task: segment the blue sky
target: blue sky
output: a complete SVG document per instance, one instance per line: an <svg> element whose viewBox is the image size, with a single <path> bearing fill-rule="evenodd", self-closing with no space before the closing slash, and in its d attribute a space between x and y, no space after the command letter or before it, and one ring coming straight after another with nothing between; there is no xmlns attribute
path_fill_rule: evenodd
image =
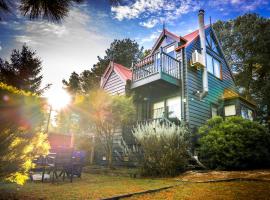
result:
<svg viewBox="0 0 270 200"><path fill-rule="evenodd" d="M56 87L62 87L61 79L68 78L71 72L75 71L79 73L85 69L90 69L97 61L97 56L103 56L110 43L115 39L130 38L137 41L140 45L150 49L160 32L164 21L167 29L178 35L184 35L198 28L197 19L197 12L199 8L204 8L206 12L206 23L209 23L209 17L211 16L213 22L217 20L226 20L234 18L247 12L255 12L265 17L270 17L270 2L266 0L219 0L215 1L181 0L123 0L120 5L113 6L109 4L109 0L90 0L79 6L74 6L69 13L69 16L60 24L55 24L44 21L30 21L16 12L11 15L6 16L0 24L0 58L8 59L12 49L19 48L25 43L37 52L43 63L43 71L44 77L43 84L51 83Z"/></svg>

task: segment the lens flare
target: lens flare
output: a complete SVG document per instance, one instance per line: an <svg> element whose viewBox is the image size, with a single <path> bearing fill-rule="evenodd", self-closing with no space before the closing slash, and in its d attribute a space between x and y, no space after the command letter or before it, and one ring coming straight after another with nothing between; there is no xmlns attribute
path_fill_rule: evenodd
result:
<svg viewBox="0 0 270 200"><path fill-rule="evenodd" d="M53 89L47 92L46 96L48 100L48 102L52 107L53 109L58 110L62 109L63 108L68 105L71 101L71 96L63 89Z"/></svg>

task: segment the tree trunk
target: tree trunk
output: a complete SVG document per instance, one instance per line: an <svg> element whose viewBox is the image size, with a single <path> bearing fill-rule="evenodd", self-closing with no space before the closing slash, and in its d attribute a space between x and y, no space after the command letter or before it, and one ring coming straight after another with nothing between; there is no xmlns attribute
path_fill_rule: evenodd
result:
<svg viewBox="0 0 270 200"><path fill-rule="evenodd" d="M109 169L113 168L112 157L112 145L109 144L108 147L107 158L108 156L108 168L111 168Z"/></svg>

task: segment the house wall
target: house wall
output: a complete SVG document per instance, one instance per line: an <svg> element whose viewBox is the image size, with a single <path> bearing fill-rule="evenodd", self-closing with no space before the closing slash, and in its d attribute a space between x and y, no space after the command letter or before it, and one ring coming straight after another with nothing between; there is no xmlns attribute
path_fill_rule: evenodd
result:
<svg viewBox="0 0 270 200"><path fill-rule="evenodd" d="M120 78L118 74L114 73L116 72L114 70L110 75L108 79L103 88L105 88L103 89L113 95L119 94L120 95L124 95L125 93L126 83Z"/></svg>
<svg viewBox="0 0 270 200"><path fill-rule="evenodd" d="M202 70L197 70L190 66L189 61L191 58L192 52L196 49L200 52L200 42L198 38L190 44L186 49L185 54L186 52L187 66L187 72L186 85L185 85L187 92L186 91L187 101L187 120L191 128L200 126L204 124L211 116L211 104L216 104L214 105L222 106L223 102L221 100L222 95L225 88L230 88L235 90L235 85L232 77L230 73L229 68L226 63L223 57L215 56L221 62L222 66L222 80L209 73L208 74L208 79L209 91L208 95L201 100L199 98L196 94L195 96L196 91L202 91ZM211 27L206 29L206 36L210 33ZM214 54L211 50L207 49L207 53L214 55Z"/></svg>

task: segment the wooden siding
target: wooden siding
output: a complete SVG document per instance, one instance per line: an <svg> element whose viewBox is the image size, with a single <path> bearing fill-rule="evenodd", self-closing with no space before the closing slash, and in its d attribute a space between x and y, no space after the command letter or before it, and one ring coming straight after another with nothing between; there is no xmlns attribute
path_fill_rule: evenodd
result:
<svg viewBox="0 0 270 200"><path fill-rule="evenodd" d="M126 84L114 70L110 75L106 83L103 88L105 88L103 89L113 95L124 95L126 91Z"/></svg>
<svg viewBox="0 0 270 200"><path fill-rule="evenodd" d="M225 88L230 88L235 91L235 85L233 79L229 70L229 66L227 66L225 61L223 57L215 55L211 50L207 49L207 53L208 53L216 58L221 62L222 68L222 76L223 74L222 80L209 73L208 74L208 82L209 92L207 96L201 100L199 98L196 94L195 96L196 91L202 91L202 70L197 70L188 65L192 52L196 49L200 52L200 43L199 38L193 42L186 48L187 70L187 75L186 82L185 86L187 91L186 96L188 97L187 104L188 107L187 110L188 121L191 128L195 127L199 127L205 123L207 119L211 118L211 103L220 106L224 103L221 102L221 97ZM210 33L211 27L206 30L206 37Z"/></svg>

